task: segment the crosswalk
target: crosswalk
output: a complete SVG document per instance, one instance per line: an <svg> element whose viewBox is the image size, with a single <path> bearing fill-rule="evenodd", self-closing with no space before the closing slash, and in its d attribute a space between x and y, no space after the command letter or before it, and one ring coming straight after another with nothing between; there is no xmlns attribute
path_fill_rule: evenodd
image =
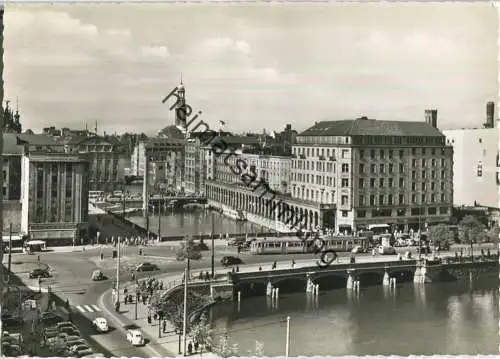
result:
<svg viewBox="0 0 500 359"><path fill-rule="evenodd" d="M101 312L101 309L96 305L78 305L74 306L78 311L82 313L86 313Z"/></svg>

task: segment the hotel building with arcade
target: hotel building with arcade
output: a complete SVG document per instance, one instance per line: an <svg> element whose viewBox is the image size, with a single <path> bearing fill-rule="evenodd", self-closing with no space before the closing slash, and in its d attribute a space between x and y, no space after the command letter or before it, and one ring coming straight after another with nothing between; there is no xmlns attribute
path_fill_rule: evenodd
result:
<svg viewBox="0 0 500 359"><path fill-rule="evenodd" d="M424 229L427 225L449 221L452 214L453 198L453 147L446 144L446 138L437 127L437 110L425 110L425 121L420 122L375 120L364 117L352 120L319 122L296 136L290 156L278 156L272 152L265 153L264 149L247 144L235 145L234 140L232 146L215 158L212 170L214 174L206 180L206 193L210 204L227 209L243 211L248 220L284 232L299 228L306 229L330 229L336 232L369 229L375 225L387 224L395 230ZM246 174L246 180L253 173L254 182L248 186L241 178Z"/></svg>

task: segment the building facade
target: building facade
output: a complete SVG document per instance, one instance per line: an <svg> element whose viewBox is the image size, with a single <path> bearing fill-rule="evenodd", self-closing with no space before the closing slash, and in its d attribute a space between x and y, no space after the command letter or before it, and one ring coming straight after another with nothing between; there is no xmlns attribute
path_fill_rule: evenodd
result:
<svg viewBox="0 0 500 359"><path fill-rule="evenodd" d="M23 146L17 144L17 134L3 133L3 140L3 203L4 233L7 233L12 226L13 233L20 233L21 229L21 160L23 156Z"/></svg>
<svg viewBox="0 0 500 359"><path fill-rule="evenodd" d="M321 122L297 136L297 142L293 149L294 160L292 166L292 198L335 206L335 212L320 213L322 223L338 232L365 229L374 224L389 224L395 229L423 228L426 224L449 221L453 200L453 148L446 144L445 136L437 129L436 113L426 111L426 122L379 121L363 118L354 120Z"/></svg>
<svg viewBox="0 0 500 359"><path fill-rule="evenodd" d="M131 157L131 171L132 169L131 175L134 176L138 177L142 177L144 176L145 166L145 144L144 142L140 142L139 144L134 147Z"/></svg>
<svg viewBox="0 0 500 359"><path fill-rule="evenodd" d="M40 146L41 142L35 139L30 142L19 140L24 147L24 154L22 158L22 182L21 201L22 206L21 225L22 234L28 234L31 239L39 239L46 240L49 246L52 241L75 243L85 238L88 228L88 198L89 166L88 159L84 156L63 151L57 151L57 146L44 145Z"/></svg>
<svg viewBox="0 0 500 359"><path fill-rule="evenodd" d="M459 206L472 206L477 205L491 207L498 207L498 201L497 195L498 191L496 174L498 170L498 130L495 128L485 128L481 129L459 129L442 131L446 136L447 144L453 147L453 171L454 205Z"/></svg>

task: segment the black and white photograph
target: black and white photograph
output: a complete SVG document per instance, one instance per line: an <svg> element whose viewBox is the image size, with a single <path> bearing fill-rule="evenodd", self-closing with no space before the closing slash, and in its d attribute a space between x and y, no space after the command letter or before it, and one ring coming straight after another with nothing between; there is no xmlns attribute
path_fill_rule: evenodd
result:
<svg viewBox="0 0 500 359"><path fill-rule="evenodd" d="M498 8L488 2L216 3L6 3L1 6L1 134L0 249L0 355L7 357L191 357L195 358L399 355L499 355L500 146Z"/></svg>

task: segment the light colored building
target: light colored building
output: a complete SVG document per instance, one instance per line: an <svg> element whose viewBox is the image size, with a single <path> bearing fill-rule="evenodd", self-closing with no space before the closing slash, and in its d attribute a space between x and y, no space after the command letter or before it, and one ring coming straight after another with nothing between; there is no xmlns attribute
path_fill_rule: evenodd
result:
<svg viewBox="0 0 500 359"><path fill-rule="evenodd" d="M459 206L471 206L478 205L490 207L497 207L499 203L497 196L498 192L497 182L498 162L498 152L499 134L497 128L479 128L475 129L461 129L447 130L443 131L447 140L447 144L453 147L453 173L454 205Z"/></svg>
<svg viewBox="0 0 500 359"><path fill-rule="evenodd" d="M131 156L131 175L134 176L139 177L143 177L144 175L146 158L145 160L146 153L145 155L145 143L143 142L139 142L139 144L134 147L133 152Z"/></svg>
<svg viewBox="0 0 500 359"><path fill-rule="evenodd" d="M56 140L59 144L63 144L66 152L84 154L89 162L89 190L98 190L107 192L111 192L117 190L122 190L124 185L124 176L125 160L122 149L118 142L111 137L104 137L92 135L90 136L83 136L66 131L64 135Z"/></svg>
<svg viewBox="0 0 500 359"><path fill-rule="evenodd" d="M24 154L22 158L21 199L22 206L21 225L22 234L28 234L31 239L39 239L46 240L49 246L51 242L68 243L77 242L86 235L88 228L88 196L89 164L86 156L61 150L59 145L49 137L40 135L34 135L21 137L19 143L24 146Z"/></svg>
<svg viewBox="0 0 500 359"><path fill-rule="evenodd" d="M244 150L241 156L250 166L254 166L255 172L260 180L262 180L266 182L271 190L284 194L290 193L291 166L292 160L290 157L269 155L254 153L249 153Z"/></svg>
<svg viewBox="0 0 500 359"><path fill-rule="evenodd" d="M402 229L422 227L426 224L449 221L453 200L452 146L446 145L445 137L437 128L437 112L426 111L426 122L380 121L364 117L354 120L320 122L298 135L293 149L292 180L292 197L297 200L315 204L318 208L309 216L308 227L322 226L340 231L354 231L378 224L386 224Z"/></svg>

